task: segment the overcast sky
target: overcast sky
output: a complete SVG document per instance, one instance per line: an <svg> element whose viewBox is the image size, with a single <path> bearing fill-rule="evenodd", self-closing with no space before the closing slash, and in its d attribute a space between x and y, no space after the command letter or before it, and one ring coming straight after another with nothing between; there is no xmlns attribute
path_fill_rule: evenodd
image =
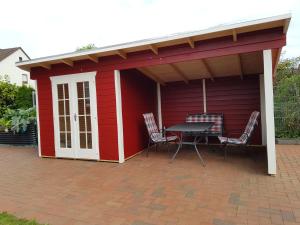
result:
<svg viewBox="0 0 300 225"><path fill-rule="evenodd" d="M292 18L287 39L287 46L284 50L286 57L300 56L300 0L250 0L246 1L236 0L203 1L199 0L85 0L8 0L1 2L0 25L0 48L5 48L21 46L31 58L46 56L74 51L77 47L92 43L98 47L146 38L155 37L178 32L190 31L203 29L222 24L267 17L292 12Z"/></svg>

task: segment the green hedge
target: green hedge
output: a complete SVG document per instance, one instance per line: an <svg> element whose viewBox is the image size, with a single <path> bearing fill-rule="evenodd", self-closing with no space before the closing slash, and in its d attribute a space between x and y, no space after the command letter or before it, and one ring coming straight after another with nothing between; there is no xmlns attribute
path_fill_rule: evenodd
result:
<svg viewBox="0 0 300 225"><path fill-rule="evenodd" d="M295 75L281 80L274 89L274 107L275 119L276 137L285 138L295 138L300 137L300 75Z"/></svg>
<svg viewBox="0 0 300 225"><path fill-rule="evenodd" d="M276 137L283 138L300 138L300 65L300 57L294 57L290 58L281 59L278 65L276 73L276 78L274 84L274 107L275 127Z"/></svg>

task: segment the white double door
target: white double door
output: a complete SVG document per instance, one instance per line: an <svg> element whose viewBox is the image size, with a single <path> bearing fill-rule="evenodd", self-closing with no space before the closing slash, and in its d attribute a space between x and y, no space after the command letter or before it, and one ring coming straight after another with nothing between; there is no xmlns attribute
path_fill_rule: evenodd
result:
<svg viewBox="0 0 300 225"><path fill-rule="evenodd" d="M91 72L87 73L83 73L59 76L54 76L50 78L52 83L53 111L54 119L55 147L56 157L90 159L99 160L98 127L96 93L95 80L96 72Z"/></svg>

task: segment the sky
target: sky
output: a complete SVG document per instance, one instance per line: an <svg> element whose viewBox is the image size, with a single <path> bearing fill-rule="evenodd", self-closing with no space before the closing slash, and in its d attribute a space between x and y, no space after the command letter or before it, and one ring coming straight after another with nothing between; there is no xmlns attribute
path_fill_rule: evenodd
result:
<svg viewBox="0 0 300 225"><path fill-rule="evenodd" d="M7 48L20 46L31 58L35 58L75 51L77 47L83 46L92 43L98 47L166 35L181 32L199 30L219 25L261 18L288 13L293 13L287 37L287 45L283 50L284 58L300 56L300 0L249 0L245 1L239 0L211 0L207 1L197 0L74 0L1 0L0 5L1 9L0 18L0 48Z"/></svg>

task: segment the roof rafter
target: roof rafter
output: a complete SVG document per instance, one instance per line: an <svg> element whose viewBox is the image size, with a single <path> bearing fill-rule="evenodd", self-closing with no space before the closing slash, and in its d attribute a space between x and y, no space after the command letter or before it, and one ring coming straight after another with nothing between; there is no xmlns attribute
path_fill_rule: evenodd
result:
<svg viewBox="0 0 300 225"><path fill-rule="evenodd" d="M46 63L40 63L38 64L41 68L42 67L49 70L51 69L51 65Z"/></svg>
<svg viewBox="0 0 300 225"><path fill-rule="evenodd" d="M138 70L153 80L161 84L161 85L165 85L165 82L158 77L148 69L146 68L137 68Z"/></svg>
<svg viewBox="0 0 300 225"><path fill-rule="evenodd" d="M176 73L176 74L180 76L187 85L189 81L188 80L188 79L184 73L185 72L183 72L178 68L179 67L173 64L168 64Z"/></svg>
<svg viewBox="0 0 300 225"><path fill-rule="evenodd" d="M74 65L74 62L72 60L68 59L63 59L59 61L61 61L61 62L71 67L75 66Z"/></svg>
<svg viewBox="0 0 300 225"><path fill-rule="evenodd" d="M121 50L117 50L116 52L118 55L124 59L127 59L127 55L125 51Z"/></svg>
<svg viewBox="0 0 300 225"><path fill-rule="evenodd" d="M205 69L209 75L211 80L214 81L214 75L206 60L207 59L201 59L201 60L203 64Z"/></svg>
<svg viewBox="0 0 300 225"><path fill-rule="evenodd" d="M155 45L151 44L150 46L149 44L149 47L154 54L158 55L158 49Z"/></svg>
<svg viewBox="0 0 300 225"><path fill-rule="evenodd" d="M187 41L191 48L195 48L195 44L193 39L190 37L186 39L188 40Z"/></svg>
<svg viewBox="0 0 300 225"><path fill-rule="evenodd" d="M99 61L97 56L93 55L87 55L88 59L96 63L100 62Z"/></svg>
<svg viewBox="0 0 300 225"><path fill-rule="evenodd" d="M237 33L236 29L233 29L232 31L233 41L236 42L237 40Z"/></svg>
<svg viewBox="0 0 300 225"><path fill-rule="evenodd" d="M244 75L242 62L241 57L241 55L239 54L237 54L238 64L239 71L241 78L242 81L243 79L243 75Z"/></svg>

